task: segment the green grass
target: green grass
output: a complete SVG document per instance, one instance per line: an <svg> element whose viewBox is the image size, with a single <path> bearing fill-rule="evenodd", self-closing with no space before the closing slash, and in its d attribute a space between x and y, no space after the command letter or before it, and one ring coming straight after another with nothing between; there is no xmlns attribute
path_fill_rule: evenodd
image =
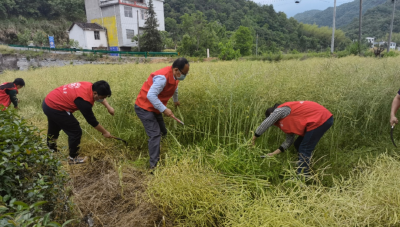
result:
<svg viewBox="0 0 400 227"><path fill-rule="evenodd" d="M261 223L266 226L289 225L321 225L325 226L362 225L386 225L400 223L393 217L400 214L394 207L382 220L371 219L374 211L370 209L365 213L359 212L366 206L376 206L366 202L350 207L355 200L349 200L345 215L340 213L340 204L332 211L312 207L310 203L316 204L319 198L330 197L324 203L346 200L357 195L351 187L340 199L340 187L348 184L341 179L350 179L357 189L367 186L361 175L354 175L353 171L358 169L360 159L376 166L373 161L377 158L397 162L389 156L380 156L384 153L391 155L397 152L391 143L389 135L389 119L391 103L398 89L399 73L399 57L376 59L351 56L340 58L314 58L303 61L293 60L279 62L241 61L192 63L188 77L179 86L179 98L182 106L176 109L169 105L174 114L184 122L185 126L179 125L170 118L164 118L170 135L162 144L162 161L153 185L149 193L158 204L181 225L216 226L224 225L233 226L257 226ZM108 100L117 112L113 118L102 105L95 105L94 111L99 122L113 134L127 140L131 146L127 149L117 142L105 139L86 122L80 113L76 114L83 130L82 153L98 159L107 156L142 167L147 159L147 137L140 121L134 111L134 103L141 86L150 73L168 64L128 64L108 66L102 65L68 66L60 68L51 68L22 72L5 72L2 80L11 81L18 76L25 79L27 87L20 91L20 114L42 129L46 129L46 119L41 110L41 101L53 89L64 84L79 81L95 81L103 79L110 83L113 94ZM293 171L291 163L298 159L293 147L272 159L262 159L258 157L274 150L284 141L285 135L277 127L272 127L258 140L255 148L249 148L248 143L256 129L263 120L265 109L276 103L297 100L310 100L320 103L333 113L335 120L334 125L322 138L314 153L314 169L319 181L304 188L286 183ZM177 198L179 193L193 193L194 198ZM389 177L384 183L397 185L395 175L391 173L387 176L393 176L393 183ZM286 206L285 201L298 198L293 206ZM389 196L394 186L384 190ZM314 193L318 195L311 200L306 199ZM66 138L62 137L60 142L66 144ZM268 222L269 218L282 222ZM362 217L351 218L352 213ZM396 129L395 138L400 136ZM311 214L319 217L312 219ZM316 212L307 212L306 208ZM286 221L286 212L290 213Z"/></svg>
<svg viewBox="0 0 400 227"><path fill-rule="evenodd" d="M8 46L0 45L0 53L3 54L12 54L16 53L16 50L9 47Z"/></svg>
<svg viewBox="0 0 400 227"><path fill-rule="evenodd" d="M0 45L0 53L3 54L20 54L26 56L28 60L29 59L38 57L42 57L44 55L44 51L38 50L19 50L8 47L9 46Z"/></svg>

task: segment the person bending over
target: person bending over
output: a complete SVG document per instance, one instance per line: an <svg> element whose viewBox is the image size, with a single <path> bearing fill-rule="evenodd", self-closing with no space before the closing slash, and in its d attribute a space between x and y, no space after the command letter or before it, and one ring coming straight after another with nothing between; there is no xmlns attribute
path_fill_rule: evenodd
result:
<svg viewBox="0 0 400 227"><path fill-rule="evenodd" d="M54 152L58 151L56 142L59 136L59 132L62 130L68 135L69 155L69 164L75 164L84 163L88 157L79 157L79 146L81 141L82 131L78 121L73 115L75 111L80 110L86 121L98 131L102 133L105 138L114 138L97 120L94 115L92 108L95 102L98 102L105 106L110 114L114 116L114 110L108 103L106 98L111 96L111 90L109 85L106 81L102 80L96 82L93 84L89 82L80 82L64 85L53 90L47 95L42 104L43 110L48 120L48 131L47 144L50 149Z"/></svg>

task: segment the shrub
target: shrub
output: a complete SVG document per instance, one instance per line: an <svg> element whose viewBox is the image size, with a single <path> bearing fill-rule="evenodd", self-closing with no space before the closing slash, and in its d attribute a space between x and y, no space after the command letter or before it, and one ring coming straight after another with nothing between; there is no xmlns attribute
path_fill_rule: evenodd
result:
<svg viewBox="0 0 400 227"><path fill-rule="evenodd" d="M88 55L87 56L85 60L88 61L96 61L98 57L97 54L94 54L92 53Z"/></svg>
<svg viewBox="0 0 400 227"><path fill-rule="evenodd" d="M42 226L63 227L74 220L68 220L62 225L56 222L51 221L50 214L51 216L51 212L46 213L45 214L41 208L42 205L48 203L45 201L39 201L29 206L29 205L23 202L12 199L8 204L6 203L9 198L4 198L0 196L0 214L4 214L0 216L0 226L11 227L15 226L19 226L42 227Z"/></svg>
<svg viewBox="0 0 400 227"><path fill-rule="evenodd" d="M373 51L371 50L367 50L369 51L364 52L364 57L375 57L375 55Z"/></svg>
<svg viewBox="0 0 400 227"><path fill-rule="evenodd" d="M46 205L46 210L51 211L64 204L61 200L66 179L66 173L60 170L61 163L50 152L44 142L39 136L40 132L37 128L28 125L26 121L20 118L12 111L0 111L0 195L7 199L23 201L27 203L34 203L41 200L49 201Z"/></svg>
<svg viewBox="0 0 400 227"><path fill-rule="evenodd" d="M294 48L291 52L291 54L299 54L299 52L295 49Z"/></svg>
<svg viewBox="0 0 400 227"><path fill-rule="evenodd" d="M390 51L384 54L386 55L383 56L388 57L394 57L399 56L399 52L395 51Z"/></svg>
<svg viewBox="0 0 400 227"><path fill-rule="evenodd" d="M340 51L336 52L336 54L338 58L345 57L351 54L349 53L351 52L346 51L348 50L342 50L344 51Z"/></svg>
<svg viewBox="0 0 400 227"><path fill-rule="evenodd" d="M229 40L229 42L225 44L221 43L219 43L220 54L218 55L219 59L224 60L228 60L237 59L241 56L240 54L240 50L234 50L232 43Z"/></svg>
<svg viewBox="0 0 400 227"><path fill-rule="evenodd" d="M359 51L358 42L355 42L353 43L346 48L346 49L349 53L354 55L358 55Z"/></svg>

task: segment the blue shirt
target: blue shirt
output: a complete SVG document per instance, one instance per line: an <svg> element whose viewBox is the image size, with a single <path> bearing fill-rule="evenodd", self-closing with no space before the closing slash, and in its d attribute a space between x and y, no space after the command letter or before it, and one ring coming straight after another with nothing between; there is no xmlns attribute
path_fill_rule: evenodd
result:
<svg viewBox="0 0 400 227"><path fill-rule="evenodd" d="M154 107L162 113L163 112L168 108L159 100L158 96L163 90L167 82L166 77L162 75L157 75L153 77L153 83L148 92L147 97ZM173 96L173 100L174 102L178 102L178 86L175 91Z"/></svg>

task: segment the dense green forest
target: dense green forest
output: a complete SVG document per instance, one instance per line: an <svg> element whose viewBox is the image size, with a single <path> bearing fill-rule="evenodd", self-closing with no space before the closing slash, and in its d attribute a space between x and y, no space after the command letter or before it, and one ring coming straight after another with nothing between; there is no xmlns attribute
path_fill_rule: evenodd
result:
<svg viewBox="0 0 400 227"><path fill-rule="evenodd" d="M57 19L61 17L65 17L66 19L71 20L82 19L85 13L84 0L19 0L2 0L0 3L0 18L3 19L9 18L13 16L20 16L28 18L45 18L50 20L53 19Z"/></svg>
<svg viewBox="0 0 400 227"><path fill-rule="evenodd" d="M256 46L259 54L274 53L281 51L288 52L325 51L330 45L331 30L327 27L319 28L313 25L301 24L293 18L289 18L282 12L277 13L271 5L260 5L248 0L165 0L164 4L166 32L162 33L164 48L175 48L183 54L193 56L204 56L209 48L212 56L217 56L223 52L227 55L221 57L225 59L256 54ZM36 45L47 44L46 35L54 35L58 45L68 45L68 36L66 31L72 22L85 21L85 15L84 0L30 0L26 1L18 0L6 0L0 2L0 42L26 44L28 40L33 40ZM343 49L351 42L340 29L336 33L335 46L339 49Z"/></svg>
<svg viewBox="0 0 400 227"><path fill-rule="evenodd" d="M307 11L300 13L299 13L294 16L293 17L298 21L302 23L306 23L305 21L312 19L314 16L315 15L322 12L322 10L307 10ZM308 23L310 24L314 24L314 22L312 23Z"/></svg>
<svg viewBox="0 0 400 227"><path fill-rule="evenodd" d="M277 13L274 9L272 5L260 5L251 1L243 0L220 0L216 1L208 0L166 0L164 5L166 21L165 21L166 29L174 43L182 53L193 55L200 55L205 52L205 49L209 48L211 53L215 53L219 50L232 48L236 50L240 49L236 45L242 45L239 40L246 40L249 42L246 48L250 48L250 52L241 50L241 55L255 54L256 43L258 34L258 54L281 51L317 51L326 50L330 45L331 30L327 27L323 28L319 28L315 26L301 24L293 18L287 18L286 14L281 12ZM343 49L351 41L345 37L343 32L339 30L336 33L335 46L339 49ZM249 28L248 37L243 37L245 33L235 34L237 30L242 27Z"/></svg>
<svg viewBox="0 0 400 227"><path fill-rule="evenodd" d="M84 2L84 0L2 0L0 3L0 42L11 43L26 43L27 40L32 40L39 45L46 41L48 35L54 35L57 43L63 43L67 41L68 35L66 31L73 21L86 21Z"/></svg>
<svg viewBox="0 0 400 227"><path fill-rule="evenodd" d="M392 17L393 4L390 0L385 3L368 10L364 15L362 19L362 33L363 37L368 37L366 36L374 37L380 40L383 38L385 42L388 38L385 38L389 32L391 19ZM346 33L347 36L352 39L357 39L358 33L359 19L355 17L350 24L342 28ZM400 15L399 11L400 9L400 5L398 2L396 5L396 11L394 20L393 33L400 33ZM400 43L400 41L397 34L392 41Z"/></svg>
<svg viewBox="0 0 400 227"><path fill-rule="evenodd" d="M333 2L332 6L322 11L317 12L313 11L307 11L303 13L296 14L294 17L297 21L308 24L316 24L319 26L332 26L333 12ZM355 18L359 18L359 0L354 0L354 1L337 6L336 13L336 20L335 24L337 28L343 27L349 24ZM364 0L362 7L362 13L364 14L370 9L385 3L391 0Z"/></svg>

